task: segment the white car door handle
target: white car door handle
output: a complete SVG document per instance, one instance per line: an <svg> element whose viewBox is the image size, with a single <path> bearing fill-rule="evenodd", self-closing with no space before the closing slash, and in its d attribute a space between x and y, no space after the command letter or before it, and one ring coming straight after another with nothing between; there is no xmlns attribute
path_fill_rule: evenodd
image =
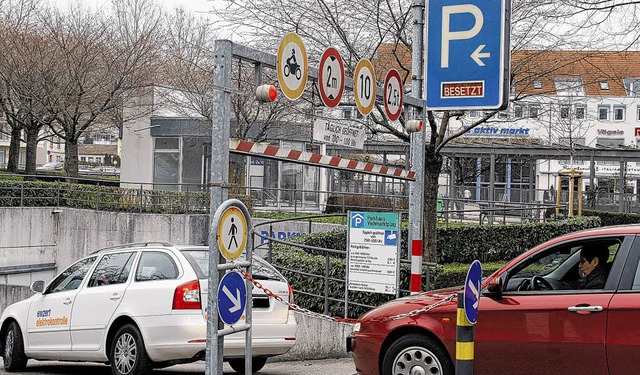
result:
<svg viewBox="0 0 640 375"><path fill-rule="evenodd" d="M604 310L602 306L570 306L569 308L568 306L568 311L575 312L600 312Z"/></svg>
<svg viewBox="0 0 640 375"><path fill-rule="evenodd" d="M121 298L121 297L118 293L114 293L110 298L111 300L115 301Z"/></svg>
<svg viewBox="0 0 640 375"><path fill-rule="evenodd" d="M66 305L68 305L72 303L72 300L70 298L66 298L68 299L65 299L62 303Z"/></svg>

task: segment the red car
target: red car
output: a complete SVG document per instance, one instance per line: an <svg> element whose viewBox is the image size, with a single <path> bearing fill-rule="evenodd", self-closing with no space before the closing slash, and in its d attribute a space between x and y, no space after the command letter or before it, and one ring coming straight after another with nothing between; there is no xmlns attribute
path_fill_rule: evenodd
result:
<svg viewBox="0 0 640 375"><path fill-rule="evenodd" d="M640 371L636 366L640 363L640 225L627 225L586 230L557 237L517 257L483 281L477 321L475 327L474 373L481 374L634 374ZM364 375L383 374L454 374L456 338L456 317L457 299L450 296L460 288L418 294L394 300L364 314L347 341L347 350L352 352L357 372ZM597 289L584 289L583 273L589 273L585 267L596 262L585 259L583 248L596 248L608 250L609 258L600 265L603 286ZM407 318L397 316L412 312Z"/></svg>

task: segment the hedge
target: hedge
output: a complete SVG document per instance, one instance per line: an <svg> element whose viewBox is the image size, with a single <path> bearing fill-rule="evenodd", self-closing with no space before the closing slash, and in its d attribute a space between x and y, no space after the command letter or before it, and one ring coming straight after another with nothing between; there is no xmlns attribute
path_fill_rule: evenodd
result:
<svg viewBox="0 0 640 375"><path fill-rule="evenodd" d="M439 228L438 246L440 250L439 259L441 264L430 270L431 289L444 288L463 284L470 263L475 259L480 259L483 264L483 275L488 276L509 260L542 242L562 234L582 229L599 226L601 220L596 217L580 217L565 220L561 222L498 226ZM291 245L275 244L273 248L272 261L289 281L297 292L296 303L313 311L324 312L324 276L327 258L323 251L305 250ZM332 315L344 315L344 309L344 282L346 266L345 254L330 254L328 296L337 300L329 300L328 313ZM318 247L342 250L346 249L346 230L333 230L335 231L299 236L289 240L292 242ZM396 297L377 293L350 292L349 300L363 305L377 306ZM407 263L400 266L400 290L409 290L410 267ZM359 316L370 308L365 306L351 305L349 312L350 317ZM316 294L321 296L312 296L303 292ZM466 248L474 251L458 251ZM300 269L307 274L300 274Z"/></svg>
<svg viewBox="0 0 640 375"><path fill-rule="evenodd" d="M324 313L324 294L325 282L324 277L326 261L326 256L308 254L303 249L280 245L274 248L272 261L287 279L296 292L294 297L296 304L316 312ZM328 302L328 314L334 316L344 316L344 300L345 286L344 281L346 269L346 259L337 257L330 257ZM440 265L431 269L431 290L464 284L469 264L452 264L450 265ZM349 291L349 300L366 306L350 304L349 311L349 317L356 317L371 309L369 306L377 306L395 298L395 295ZM410 265L402 264L400 270L400 290L409 290ZM488 276L502 266L504 262L483 264L483 275ZM301 275L298 270L302 270L308 275ZM319 296L313 296L305 293L312 293ZM312 274L318 276L311 276L307 274ZM423 275L427 274L425 269Z"/></svg>
<svg viewBox="0 0 640 375"><path fill-rule="evenodd" d="M445 228L437 228L437 244L438 252L435 263L469 263L476 259L485 262L505 261L511 259L525 251L545 241L566 233L600 226L600 219L596 217L576 217L555 222L502 225L498 226L460 226ZM346 250L346 229L301 236L290 241L323 248ZM401 234L401 256L407 256L407 229L402 229ZM322 252L318 253L310 250L310 254L323 254Z"/></svg>
<svg viewBox="0 0 640 375"><path fill-rule="evenodd" d="M587 210L583 210L583 216L592 216L599 217L601 221L602 226L618 225L629 224L635 224L640 223L640 214L632 213L611 212L607 211Z"/></svg>
<svg viewBox="0 0 640 375"><path fill-rule="evenodd" d="M181 192L175 191L130 189L113 186L92 185L62 182L18 181L0 180L0 206L5 207L25 206L30 207L64 207L113 211L173 214L188 213L210 213L209 191L201 191ZM233 196L246 201L245 196Z"/></svg>

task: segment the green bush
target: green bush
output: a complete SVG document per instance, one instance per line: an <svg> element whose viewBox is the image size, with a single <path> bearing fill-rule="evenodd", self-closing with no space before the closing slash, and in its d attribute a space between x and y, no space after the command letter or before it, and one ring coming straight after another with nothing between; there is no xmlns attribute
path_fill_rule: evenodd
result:
<svg viewBox="0 0 640 375"><path fill-rule="evenodd" d="M342 195L333 195L328 197L325 210L325 213L341 213L349 211L361 211L365 210L369 211L377 209L380 211L396 211L408 209L408 197L398 197L398 198L387 196L384 197L371 195L353 194L344 194Z"/></svg>
<svg viewBox="0 0 640 375"><path fill-rule="evenodd" d="M599 217L601 221L602 226L618 225L629 224L635 224L640 223L640 214L630 213L611 212L607 211L589 210L583 210L583 216L588 216Z"/></svg>
<svg viewBox="0 0 640 375"><path fill-rule="evenodd" d="M600 226L600 219L596 217L575 217L560 221L552 222L488 226L447 228L438 228L437 241L438 252L436 262L444 264L451 263L469 263L476 259L482 262L491 262L508 260L541 243L560 235L576 231Z"/></svg>
<svg viewBox="0 0 640 375"><path fill-rule="evenodd" d="M325 300L324 296L325 290L325 282L324 278L327 260L327 256L310 254L299 248L283 245L274 246L272 262L288 280L296 292L294 297L296 304L313 311L323 313ZM342 257L330 256L328 291L328 314L334 316L344 316L344 307L346 259ZM372 306L377 306L395 298L395 295L390 295L374 293L349 291L349 300L353 302L349 308L349 317L357 317L370 310ZM409 265L402 264L400 268L400 290L408 290L411 270ZM300 274L301 270L305 275Z"/></svg>
<svg viewBox="0 0 640 375"><path fill-rule="evenodd" d="M462 286L466 278L470 265L470 263L450 263L452 264L438 265L431 272L431 289L438 289L456 286ZM507 262L491 262L489 263L482 263L482 271L483 277L487 277L504 265Z"/></svg>
<svg viewBox="0 0 640 375"><path fill-rule="evenodd" d="M95 209L109 211L119 211L169 214L174 213L197 212L208 213L210 210L209 193L200 191L192 192L183 192L155 190L126 189L115 186L80 184L61 182L43 182L39 181L31 182L0 180L0 206L29 206L33 207L42 206L65 207L87 209Z"/></svg>
<svg viewBox="0 0 640 375"><path fill-rule="evenodd" d="M287 279L296 292L295 297L296 304L313 311L323 313L325 305L325 270L327 259L326 255L310 254L300 248L284 245L276 245L273 251L273 263ZM342 257L330 256L328 291L328 314L334 316L344 316L344 302L345 286L344 281L346 270L346 260ZM426 274L430 272L430 290L463 285L470 264L455 264L439 265L434 268L423 269L423 290L426 286ZM395 298L395 295L349 291L349 298L350 302L349 317L357 317L369 310L371 306L377 306ZM409 287L411 270L409 264L402 264L400 268L400 289L405 296ZM506 262L496 262L482 264L483 276L487 276L499 269ZM301 269L305 274L300 274Z"/></svg>
<svg viewBox="0 0 640 375"><path fill-rule="evenodd" d="M487 276L497 270L509 260L529 249L551 238L574 231L599 226L601 220L596 217L576 217L559 222L516 225L443 228L438 228L438 265L430 270L430 289L446 288L463 284L470 264L473 260L478 259L483 263L483 275ZM296 303L313 311L324 312L325 274L327 256L324 252L317 250L306 250L290 245L274 244L272 256L273 262L298 292L296 296ZM328 314L340 316L344 314L344 303L339 300L344 298L346 262L344 254L329 254ZM336 230L329 232L298 236L289 241L307 245L344 251L346 247L346 230ZM377 306L396 297L377 293L349 292L349 299L353 302L348 313L352 317L358 316L367 311L370 306ZM409 290L410 267L407 263L400 266L400 290ZM406 243L402 243L402 259L406 256ZM426 281L426 268L422 274ZM406 239L406 229L401 237Z"/></svg>
<svg viewBox="0 0 640 375"><path fill-rule="evenodd" d="M441 264L454 263L469 263L476 259L485 262L503 261L511 259L525 251L545 241L563 234L579 230L600 226L600 219L596 217L576 217L557 222L534 223L493 226L460 226L445 228L437 227L437 247L438 251L436 262ZM346 229L344 229L298 237L292 241L312 246L340 250L346 250ZM407 229L402 229L401 234L401 256L405 257L407 253ZM310 250L310 254L323 254L314 252Z"/></svg>

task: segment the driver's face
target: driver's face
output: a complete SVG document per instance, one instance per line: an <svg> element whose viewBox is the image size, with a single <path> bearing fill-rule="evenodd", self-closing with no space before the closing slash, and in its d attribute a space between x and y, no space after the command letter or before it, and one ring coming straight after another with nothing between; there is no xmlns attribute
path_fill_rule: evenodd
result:
<svg viewBox="0 0 640 375"><path fill-rule="evenodd" d="M594 257L590 263L586 258L582 258L580 259L579 268L583 273L585 276L590 274L596 266L598 261L598 257Z"/></svg>

